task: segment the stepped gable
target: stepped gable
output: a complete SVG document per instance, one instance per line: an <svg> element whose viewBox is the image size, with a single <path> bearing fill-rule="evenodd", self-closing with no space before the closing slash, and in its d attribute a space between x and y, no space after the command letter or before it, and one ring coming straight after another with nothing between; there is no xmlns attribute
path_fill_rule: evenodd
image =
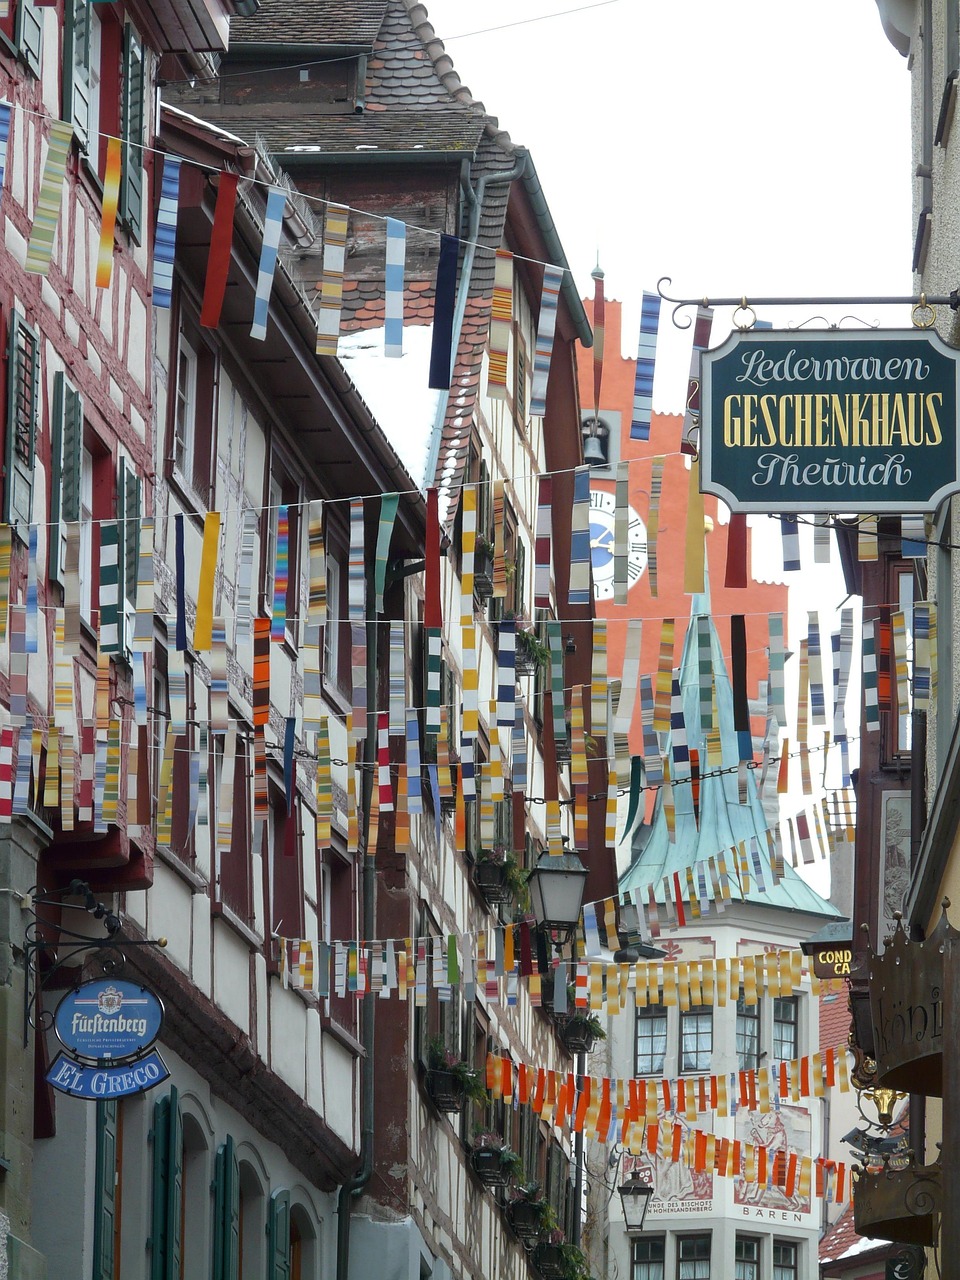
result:
<svg viewBox="0 0 960 1280"><path fill-rule="evenodd" d="M254 44L296 44L316 47L353 45L371 50L382 23L388 0L300 0L292 5L289 0L260 0L259 12L251 17L233 16L230 25L230 47Z"/></svg>

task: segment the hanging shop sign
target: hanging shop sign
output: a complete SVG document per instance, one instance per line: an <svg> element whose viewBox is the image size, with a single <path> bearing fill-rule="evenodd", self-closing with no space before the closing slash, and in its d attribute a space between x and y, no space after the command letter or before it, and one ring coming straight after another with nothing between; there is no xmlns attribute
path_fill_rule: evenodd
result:
<svg viewBox="0 0 960 1280"><path fill-rule="evenodd" d="M160 1084L169 1077L169 1072L158 1052L154 1050L135 1060L120 1064L101 1065L96 1067L81 1063L63 1053L58 1054L46 1076L47 1082L60 1091L76 1097L98 1101L143 1092Z"/></svg>
<svg viewBox="0 0 960 1280"><path fill-rule="evenodd" d="M933 511L946 496L960 489L960 439L957 422L960 388L960 353L944 343L933 329L874 331L739 331L701 357L701 489L722 498L734 511L773 513L896 513Z"/></svg>
<svg viewBox="0 0 960 1280"><path fill-rule="evenodd" d="M54 1024L58 1038L68 1052L78 1058L100 1062L130 1059L142 1053L153 1044L159 1034L163 1020L163 1005L155 994L138 984L113 978L102 978L83 984L63 997L56 1010Z"/></svg>

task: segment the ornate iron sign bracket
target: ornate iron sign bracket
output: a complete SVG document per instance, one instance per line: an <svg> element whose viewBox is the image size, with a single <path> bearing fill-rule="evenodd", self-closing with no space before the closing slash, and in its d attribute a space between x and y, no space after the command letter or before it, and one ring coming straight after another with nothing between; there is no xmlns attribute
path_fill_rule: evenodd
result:
<svg viewBox="0 0 960 1280"><path fill-rule="evenodd" d="M90 953L100 953L103 973L119 973L126 962L125 948L141 946L167 947L167 939L135 939L122 936L122 917L97 899L87 882L75 879L64 889L43 895L35 885L23 900L22 907L32 916L25 930L23 963L25 975L23 1027L24 1047L28 1044L30 1026L46 1031L52 1026L53 1014L39 1006L42 993L56 975L80 956ZM77 911L89 914L103 923L104 935L98 939L62 924L62 912ZM70 902L69 898L81 898L82 902Z"/></svg>

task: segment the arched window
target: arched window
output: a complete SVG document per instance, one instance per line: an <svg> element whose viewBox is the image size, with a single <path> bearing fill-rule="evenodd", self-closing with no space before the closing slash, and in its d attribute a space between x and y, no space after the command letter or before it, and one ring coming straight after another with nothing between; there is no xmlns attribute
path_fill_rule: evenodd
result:
<svg viewBox="0 0 960 1280"><path fill-rule="evenodd" d="M182 1166L180 1211L181 1219L181 1259L180 1280L190 1277L204 1275L209 1267L210 1245L210 1200L209 1191L211 1179L209 1147L201 1125L195 1117L185 1113L182 1122Z"/></svg>
<svg viewBox="0 0 960 1280"><path fill-rule="evenodd" d="M259 1280L264 1275L266 1262L265 1255L264 1191L259 1178L252 1165L244 1161L239 1164L239 1257L238 1280Z"/></svg>

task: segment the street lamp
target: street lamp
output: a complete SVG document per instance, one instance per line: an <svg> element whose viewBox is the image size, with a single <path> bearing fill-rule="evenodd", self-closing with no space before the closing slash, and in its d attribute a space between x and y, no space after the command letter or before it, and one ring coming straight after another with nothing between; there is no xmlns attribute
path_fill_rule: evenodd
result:
<svg viewBox="0 0 960 1280"><path fill-rule="evenodd" d="M562 944L569 940L578 925L588 873L576 853L566 852L562 854L542 853L528 879L532 909L539 927L556 935L557 941Z"/></svg>
<svg viewBox="0 0 960 1280"><path fill-rule="evenodd" d="M654 1193L654 1187L648 1182L644 1181L639 1173L633 1172L618 1188L622 1204L625 1227L628 1234L638 1234L642 1232L649 1203Z"/></svg>

